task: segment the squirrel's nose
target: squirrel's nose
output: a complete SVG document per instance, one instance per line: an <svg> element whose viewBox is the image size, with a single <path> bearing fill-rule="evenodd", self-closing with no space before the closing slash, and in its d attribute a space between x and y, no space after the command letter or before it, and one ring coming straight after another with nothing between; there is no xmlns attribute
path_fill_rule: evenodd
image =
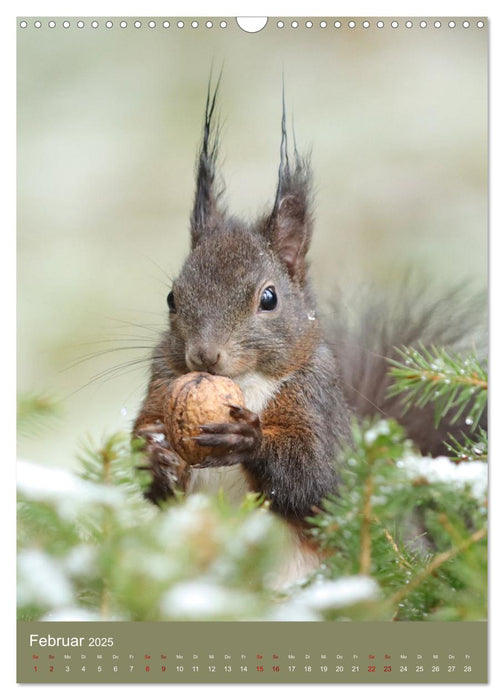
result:
<svg viewBox="0 0 504 700"><path fill-rule="evenodd" d="M217 344L203 344L205 345L190 346L186 352L186 363L189 368L194 371L201 370L212 373L216 368L221 358L221 352Z"/></svg>

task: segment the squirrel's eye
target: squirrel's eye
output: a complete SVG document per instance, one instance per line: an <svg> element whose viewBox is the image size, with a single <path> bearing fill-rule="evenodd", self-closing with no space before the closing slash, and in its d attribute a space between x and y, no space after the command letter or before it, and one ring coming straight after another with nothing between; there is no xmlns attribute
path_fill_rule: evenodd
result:
<svg viewBox="0 0 504 700"><path fill-rule="evenodd" d="M275 309L277 305L278 301L276 292L274 286L268 286L263 290L260 301L259 309L263 311L271 311Z"/></svg>
<svg viewBox="0 0 504 700"><path fill-rule="evenodd" d="M176 313L176 309L173 291L170 291L167 297L167 302L169 309L172 313Z"/></svg>

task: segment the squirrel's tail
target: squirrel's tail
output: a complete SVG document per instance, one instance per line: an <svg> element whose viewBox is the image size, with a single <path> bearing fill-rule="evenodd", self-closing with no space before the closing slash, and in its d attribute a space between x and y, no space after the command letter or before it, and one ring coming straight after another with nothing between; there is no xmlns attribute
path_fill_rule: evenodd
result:
<svg viewBox="0 0 504 700"><path fill-rule="evenodd" d="M406 413L400 396L389 397L388 391L391 381L389 359L400 359L396 348L434 345L457 353L472 352L482 361L487 355L487 306L485 294L468 295L466 287L458 287L434 300L416 284L405 282L394 295L377 292L371 289L361 290L348 301L339 297L333 300L327 327L328 338L338 362L344 391L348 402L360 417L375 415L394 418L404 426L407 434L417 445L423 454L435 456L448 453L445 443L450 433L457 438L468 430L463 417L453 425L453 412L446 415L436 428L433 403L422 408L410 407ZM487 412L485 408L478 426L487 430Z"/></svg>

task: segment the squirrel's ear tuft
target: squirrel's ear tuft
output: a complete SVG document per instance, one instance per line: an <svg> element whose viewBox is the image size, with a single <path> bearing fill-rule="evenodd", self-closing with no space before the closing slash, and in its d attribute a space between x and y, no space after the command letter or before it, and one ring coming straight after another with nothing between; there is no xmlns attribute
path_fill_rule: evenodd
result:
<svg viewBox="0 0 504 700"><path fill-rule="evenodd" d="M275 203L267 224L267 234L275 253L286 267L292 279L302 285L305 280L307 265L305 257L309 247L312 232L311 195L311 169L309 159L301 158L297 150L294 138L294 164L291 168L288 155L285 110L285 104L283 100L281 153L278 182Z"/></svg>
<svg viewBox="0 0 504 700"><path fill-rule="evenodd" d="M302 286L305 282L307 266L305 257L309 247L312 232L311 195L311 170L309 158L301 158L297 150L293 128L293 157L294 163L292 168L289 159L286 124L285 91L282 85L282 109L280 161L277 190L273 210L267 222L266 232L274 252L287 269L291 278Z"/></svg>
<svg viewBox="0 0 504 700"><path fill-rule="evenodd" d="M219 123L216 124L214 115L221 76L220 74L212 95L211 92L211 75L208 84L202 145L199 152L196 171L196 189L193 210L191 216L191 238L192 250L196 247L204 235L213 232L223 224L225 217L225 212L219 205L224 189L223 184L217 184L216 166L218 154L219 136Z"/></svg>

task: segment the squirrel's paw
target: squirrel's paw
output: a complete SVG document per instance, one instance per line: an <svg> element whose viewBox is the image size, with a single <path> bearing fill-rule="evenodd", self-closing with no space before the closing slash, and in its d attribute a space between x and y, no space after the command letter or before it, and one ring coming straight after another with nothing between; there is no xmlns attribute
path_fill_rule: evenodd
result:
<svg viewBox="0 0 504 700"><path fill-rule="evenodd" d="M203 468L227 466L242 462L250 458L258 449L262 441L262 432L259 416L246 408L230 404L230 414L235 422L231 423L212 423L200 426L200 430L202 434L193 438L198 445L218 448L218 455L206 457L198 467Z"/></svg>
<svg viewBox="0 0 504 700"><path fill-rule="evenodd" d="M146 442L143 450L147 458L147 464L137 468L151 472L152 481L144 495L153 502L158 503L173 495L176 489L185 487L181 478L186 472L186 464L171 447L165 433L165 428L161 421L157 421L151 424L145 425L136 431L135 435L144 438Z"/></svg>

